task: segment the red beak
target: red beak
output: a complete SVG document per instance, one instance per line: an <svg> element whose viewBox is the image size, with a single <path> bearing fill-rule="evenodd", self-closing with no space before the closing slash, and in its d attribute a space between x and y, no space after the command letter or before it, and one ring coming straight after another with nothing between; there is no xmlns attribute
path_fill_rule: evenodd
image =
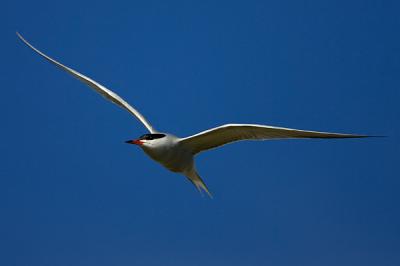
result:
<svg viewBox="0 0 400 266"><path fill-rule="evenodd" d="M124 143L139 145L143 145L143 143L145 143L140 140L129 140Z"/></svg>

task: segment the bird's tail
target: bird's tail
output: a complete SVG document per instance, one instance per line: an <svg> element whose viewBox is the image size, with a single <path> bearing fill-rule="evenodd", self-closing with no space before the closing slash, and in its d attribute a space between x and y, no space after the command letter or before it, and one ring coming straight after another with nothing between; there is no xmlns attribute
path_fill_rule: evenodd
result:
<svg viewBox="0 0 400 266"><path fill-rule="evenodd" d="M193 170L189 173L185 174L189 181L196 187L199 192L203 195L203 191L211 198L213 198L212 195L208 189L204 182L201 178L196 171L197 170Z"/></svg>

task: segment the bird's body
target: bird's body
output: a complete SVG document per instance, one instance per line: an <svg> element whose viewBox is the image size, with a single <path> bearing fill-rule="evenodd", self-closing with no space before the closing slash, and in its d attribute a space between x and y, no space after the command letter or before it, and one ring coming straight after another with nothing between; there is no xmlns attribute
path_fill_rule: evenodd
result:
<svg viewBox="0 0 400 266"><path fill-rule="evenodd" d="M204 131L194 135L184 138L180 138L168 133L162 133L157 131L153 127L141 114L118 95L90 78L62 64L46 55L34 47L24 39L21 35L17 33L18 37L28 46L47 60L86 84L106 98L129 112L133 115L147 128L150 133L133 140L127 141L127 143L139 145L150 158L159 163L170 171L182 174L188 178L196 187L201 192L203 189L210 197L211 194L203 181L198 174L195 165L195 157L198 153L230 143L245 140L261 140L274 139L297 138L353 138L368 137L365 135L360 135L324 132L310 131L254 124L228 124Z"/></svg>
<svg viewBox="0 0 400 266"><path fill-rule="evenodd" d="M192 167L193 163L193 155L190 150L181 143L179 138L170 134L165 134L165 137L161 138L156 141L152 141L152 143L148 143L140 145L143 150L148 156L162 165L169 170L173 172L181 173L187 170Z"/></svg>
<svg viewBox="0 0 400 266"><path fill-rule="evenodd" d="M150 140L142 139L126 142L129 143L139 145L142 149L149 157L169 170L173 172L182 174L188 178L200 191L204 190L210 197L211 195L207 187L198 174L195 167L194 158L195 154L189 146L182 142L182 139L167 133L159 133L155 135L164 135L163 137ZM151 133L146 135L152 135Z"/></svg>

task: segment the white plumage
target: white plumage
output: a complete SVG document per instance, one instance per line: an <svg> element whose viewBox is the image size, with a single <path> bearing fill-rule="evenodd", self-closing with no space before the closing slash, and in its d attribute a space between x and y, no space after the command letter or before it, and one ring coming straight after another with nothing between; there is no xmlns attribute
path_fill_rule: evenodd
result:
<svg viewBox="0 0 400 266"><path fill-rule="evenodd" d="M139 145L147 155L171 171L183 174L193 183L200 192L204 190L211 198L211 194L203 181L198 174L194 162L195 155L201 152L221 146L233 142L245 140L262 140L275 139L298 138L354 138L369 137L365 135L346 134L325 132L309 131L264 125L250 124L228 124L213 128L185 138L179 138L171 134L158 132L154 128L135 108L130 105L118 95L90 78L66 66L51 58L37 49L28 42L17 32L17 35L25 44L47 60L78 79L89 86L104 97L127 111L136 117L146 128L151 134L146 134L135 140L127 141L127 143Z"/></svg>

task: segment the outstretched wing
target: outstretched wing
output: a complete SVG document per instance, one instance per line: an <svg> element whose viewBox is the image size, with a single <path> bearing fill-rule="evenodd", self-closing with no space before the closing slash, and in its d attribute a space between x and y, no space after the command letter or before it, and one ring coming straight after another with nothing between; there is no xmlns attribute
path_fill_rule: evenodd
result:
<svg viewBox="0 0 400 266"><path fill-rule="evenodd" d="M112 91L88 77L62 64L43 53L37 49L33 46L27 41L17 32L17 36L29 47L47 60L78 79L89 86L100 94L107 99L126 110L136 117L139 121L143 123L146 128L152 133L155 133L156 131L144 117L134 108L130 105L118 95Z"/></svg>
<svg viewBox="0 0 400 266"><path fill-rule="evenodd" d="M359 135L335 133L311 131L269 126L265 125L247 124L227 124L211 129L207 130L191 136L181 139L180 142L190 149L194 154L230 143L243 140L263 140L274 139L297 138L356 138L369 137L365 135Z"/></svg>

